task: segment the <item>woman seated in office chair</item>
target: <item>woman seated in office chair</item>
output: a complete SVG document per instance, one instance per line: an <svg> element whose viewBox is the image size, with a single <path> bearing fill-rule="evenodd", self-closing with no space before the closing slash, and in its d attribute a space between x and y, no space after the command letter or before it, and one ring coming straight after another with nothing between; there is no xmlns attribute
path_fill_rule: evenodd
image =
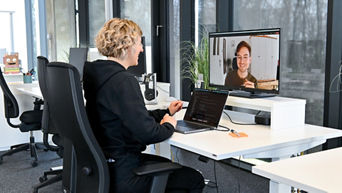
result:
<svg viewBox="0 0 342 193"><path fill-rule="evenodd" d="M95 38L96 46L102 55L107 56L107 60L97 60L93 62L86 62L84 69L83 85L85 93L87 113L92 127L97 138L107 158L113 158L116 162L109 164L111 176L111 191L118 193L138 192L141 193L148 191L151 181L151 177L136 177L131 170L147 162L163 161L168 162L171 160L157 156L144 154L142 153L147 145L157 143L168 139L173 133L177 122L172 116L182 108L182 102L178 101L173 101L166 110L147 111L144 102L139 85L135 77L126 71L129 66L137 65L139 53L143 51L141 41L142 32L139 26L132 21L124 19L114 18L106 22ZM182 167L182 169L177 170L169 176L166 192L189 192L193 193L202 192L204 185L204 180L201 174L197 171L188 167Z"/></svg>

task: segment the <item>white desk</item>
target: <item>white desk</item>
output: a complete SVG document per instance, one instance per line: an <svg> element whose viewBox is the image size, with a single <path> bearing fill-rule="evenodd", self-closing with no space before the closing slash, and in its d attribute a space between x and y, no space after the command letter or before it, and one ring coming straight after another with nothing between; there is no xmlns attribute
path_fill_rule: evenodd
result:
<svg viewBox="0 0 342 193"><path fill-rule="evenodd" d="M319 145L325 143L327 139L338 137L342 136L342 131L323 127L305 124L306 125L295 127L290 127L286 129L274 130L267 126L255 125L244 126L240 125L235 125L230 122L225 115L222 115L220 124L236 130L240 132L245 132L249 136L242 138L232 138L227 132L215 131L209 131L184 135L185 134L176 133L167 141L169 144L215 160L220 160L239 156L243 156L243 158L271 158L274 160L278 160L282 158L287 158L293 154L301 152ZM31 88L25 85L23 87L19 87L16 89L32 96L41 96L40 90L36 88ZM270 192L280 192L285 188L279 188L278 185L271 182ZM234 121L239 117L241 117L241 113L230 112L230 115ZM183 110L175 115L175 119L182 119L186 110ZM160 101L159 105L167 106L168 101L164 102ZM170 150L162 149L160 153L165 153L166 151L169 155ZM149 110L157 106L150 105ZM242 117L249 117L245 113Z"/></svg>
<svg viewBox="0 0 342 193"><path fill-rule="evenodd" d="M18 85L16 88L18 91L23 93L24 94L37 98L41 99L43 98L42 95L41 91L39 87L38 83L34 83L30 84L26 84Z"/></svg>
<svg viewBox="0 0 342 193"><path fill-rule="evenodd" d="M288 157L293 154L298 153L324 143L328 139L342 136L342 131L334 129L311 125L306 124L301 127L297 127L279 130L271 130L268 126L254 125L235 125L230 122L225 115L222 115L220 124L244 133L248 134L248 137L236 138L230 136L227 132L217 131L208 131L183 135L185 134L175 133L168 141L171 145L199 154L215 160L220 160L235 157L240 155L244 158L272 158L276 160L284 157ZM185 111L184 109L175 117L178 119L182 118ZM240 113L229 112L233 119Z"/></svg>
<svg viewBox="0 0 342 193"><path fill-rule="evenodd" d="M158 105L145 105L150 109L163 108L167 108L171 101L169 101L167 100L168 96L167 95L169 94L164 92L168 89L169 89L169 83L158 83L158 88L159 94L157 98L159 102L158 101ZM42 99L43 98L42 95L41 91L37 82L30 84L17 84L15 87L15 89L24 94L34 97Z"/></svg>
<svg viewBox="0 0 342 193"><path fill-rule="evenodd" d="M311 125L305 124L304 126L278 130L272 130L269 126L253 125L246 126L240 125L234 125L227 119L225 115L222 115L220 124L244 133L248 134L248 137L238 138L231 137L227 132L215 131L209 131L184 135L185 134L175 133L168 141L168 143L176 147L216 160L221 160L238 156L242 156L244 158L272 158L273 161L284 158L288 158L292 155L312 148L324 143L328 139L342 136L342 131L334 129ZM270 192L290 192L290 187L276 182L270 181ZM231 119L236 120L240 113L230 112ZM178 119L183 118L184 110L175 117Z"/></svg>
<svg viewBox="0 0 342 193"><path fill-rule="evenodd" d="M294 187L302 189L311 193L338 193L342 192L341 174L342 172L342 148L338 148L329 150L297 157L279 161L263 165L253 167L252 172L278 182L290 185Z"/></svg>

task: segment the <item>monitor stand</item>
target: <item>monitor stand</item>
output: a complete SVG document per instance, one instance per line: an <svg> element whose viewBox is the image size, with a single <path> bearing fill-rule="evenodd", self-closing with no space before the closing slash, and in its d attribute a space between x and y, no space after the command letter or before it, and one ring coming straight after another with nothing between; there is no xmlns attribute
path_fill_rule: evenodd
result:
<svg viewBox="0 0 342 193"><path fill-rule="evenodd" d="M277 94L271 93L254 92L240 91L230 91L229 94L230 96L234 96L248 98L261 98L272 97L277 96Z"/></svg>

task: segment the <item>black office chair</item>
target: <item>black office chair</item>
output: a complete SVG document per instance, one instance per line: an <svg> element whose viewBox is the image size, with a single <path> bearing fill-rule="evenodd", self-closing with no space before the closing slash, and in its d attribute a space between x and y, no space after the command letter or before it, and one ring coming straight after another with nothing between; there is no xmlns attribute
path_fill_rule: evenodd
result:
<svg viewBox="0 0 342 193"><path fill-rule="evenodd" d="M63 157L63 142L60 135L57 129L53 125L49 111L49 107L48 102L45 98L46 98L46 80L45 76L46 72L46 68L49 62L48 59L42 56L38 56L37 58L38 64L37 62L38 78L39 86L42 93L43 98L44 98L44 102L42 120L43 141L48 150L57 152L60 157ZM36 193L41 188L59 181L62 180L63 169L57 168L59 169L50 168L50 170L43 173L43 177L42 175L38 180L42 183L33 186L33 192ZM50 145L48 140L49 138L49 134L53 134L52 141L58 146ZM50 178L47 176L54 176Z"/></svg>
<svg viewBox="0 0 342 193"><path fill-rule="evenodd" d="M56 62L48 63L46 74L47 92L47 101L48 99L51 114L54 119L52 120L54 124L61 133L65 140L69 140L72 145L71 183L70 192L89 192L108 193L110 184L110 179L108 166L107 162L115 161L106 159L94 135L89 123L85 109L80 79L77 69L69 64ZM181 167L177 164L171 163L158 163L156 164L146 165L136 169L135 171L137 175L152 175L154 176L150 191L154 193L164 192L168 176L172 171Z"/></svg>
<svg viewBox="0 0 342 193"><path fill-rule="evenodd" d="M62 140L59 136L59 132L58 131L53 125L51 121L51 117L49 113L49 106L47 100L44 100L43 112L42 117L42 123L41 123L43 134L43 142L47 149L51 151L56 151L59 156L62 157L63 153ZM45 98L46 92L46 84L45 73L47 64L49 63L48 59L42 56L38 56L37 59L38 80L40 89L42 93L43 98ZM52 140L57 146L50 145L48 140L49 134L53 134Z"/></svg>
<svg viewBox="0 0 342 193"><path fill-rule="evenodd" d="M4 96L4 108L5 116L9 125L14 128L19 128L21 132L30 132L30 142L22 144L11 146L10 150L4 153L0 157L0 164L2 163L3 157L22 151L30 150L31 157L35 158L34 159L31 164L33 167L37 166L38 162L37 150L35 149L39 146L35 142L33 134L33 131L42 129L41 128L42 110L39 109L42 103L39 99L34 102L34 110L28 111L23 112L19 118L21 122L20 124L15 124L11 123L11 118L17 118L19 115L19 107L16 99L9 88L4 78L1 69L0 71L0 83Z"/></svg>

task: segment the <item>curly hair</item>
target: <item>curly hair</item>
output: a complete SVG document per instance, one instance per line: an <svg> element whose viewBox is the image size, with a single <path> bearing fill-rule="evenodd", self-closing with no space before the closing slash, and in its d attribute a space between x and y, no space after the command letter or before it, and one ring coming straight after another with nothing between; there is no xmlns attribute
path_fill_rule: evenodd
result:
<svg viewBox="0 0 342 193"><path fill-rule="evenodd" d="M142 36L142 32L140 28L137 24L130 20L118 18L112 18L104 24L104 25L99 31L95 39L95 43L98 50L101 54L108 57L121 58L126 56L126 52L128 48L132 46L138 41L137 37Z"/></svg>

